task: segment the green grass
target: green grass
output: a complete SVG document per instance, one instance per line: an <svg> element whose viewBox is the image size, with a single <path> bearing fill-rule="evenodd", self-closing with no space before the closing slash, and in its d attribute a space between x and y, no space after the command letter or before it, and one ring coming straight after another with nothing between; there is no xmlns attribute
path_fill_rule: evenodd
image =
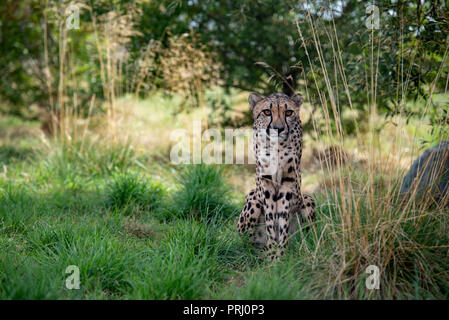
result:
<svg viewBox="0 0 449 320"><path fill-rule="evenodd" d="M219 215L223 218L238 214L239 208L234 205L230 196L231 190L224 180L223 175L223 167L200 164L198 165L189 165L184 167L177 173L176 177L178 188L173 193L168 201L167 211L163 214L167 218L184 218L188 217L209 219Z"/></svg>
<svg viewBox="0 0 449 320"><path fill-rule="evenodd" d="M137 209L140 211L150 211L155 209L160 203L164 195L164 191L161 185L141 177L134 173L126 173L115 176L109 186L107 192L106 206L112 209L121 210L121 214L133 214L133 209Z"/></svg>
<svg viewBox="0 0 449 320"><path fill-rule="evenodd" d="M244 196L238 193L227 183L227 171L221 166L194 165L177 168L166 166L164 171L153 171L152 157L140 161L130 147L107 147L98 141L81 149L81 145L75 143L68 147L53 142L48 151L34 150L32 157L9 154L1 161L7 170L0 173L0 299L324 299L377 299L381 298L428 299L449 297L449 267L447 253L449 218L431 210L427 216L416 218L412 207L405 214L409 219L396 217L402 213L394 202L392 216L375 216L367 203L361 203L351 215L360 217L361 227L352 231L350 241L338 210L342 203L340 194L317 194L318 210L317 219L309 231L301 230L291 243L285 259L271 268L251 247L247 240L236 233L236 221ZM372 291L365 289L366 265L377 263L382 266L381 291ZM81 284L79 291L65 288L66 268L71 265L79 266ZM14 146L16 139L2 143L5 151ZM19 138L25 146L31 137Z"/></svg>

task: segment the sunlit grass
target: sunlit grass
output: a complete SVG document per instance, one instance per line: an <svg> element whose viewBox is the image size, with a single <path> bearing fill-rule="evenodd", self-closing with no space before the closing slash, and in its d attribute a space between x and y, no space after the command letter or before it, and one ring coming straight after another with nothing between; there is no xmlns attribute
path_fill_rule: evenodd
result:
<svg viewBox="0 0 449 320"><path fill-rule="evenodd" d="M132 132L123 139L116 139L111 145L106 129L93 118L85 134L79 129L71 141L45 138L35 131L1 141L5 151L18 145L32 145L32 153L23 155L5 154L0 173L0 278L0 297L6 299L202 299L312 299L447 298L449 290L447 250L449 220L442 208L421 209L411 205L403 206L395 191L407 165L420 149L415 145L408 145L412 136L425 137L425 130L414 127L414 123L404 124L402 146L395 145L395 125L387 125L380 133L376 146L380 151L373 162L359 143L370 142L369 134L346 138L342 146L349 156L348 165L334 167L313 157L313 149L324 151L333 139L322 135L319 141L306 137L303 164L303 190L313 191L317 204L317 219L307 233L303 230L293 239L285 260L270 268L236 231L236 219L245 194L254 184L254 167L242 165L227 166L174 166L167 160L168 139L154 139L162 133L168 137L171 130L188 124L198 115L186 113L172 114L176 106L172 99L156 96L146 101L123 100L123 110L118 112L119 132ZM367 291L365 268L372 263L381 268L381 290ZM65 289L67 265L78 265L81 271L81 290ZM9 133L27 124L7 122ZM35 147L35 141L42 141L42 145ZM395 150L405 151L401 157Z"/></svg>

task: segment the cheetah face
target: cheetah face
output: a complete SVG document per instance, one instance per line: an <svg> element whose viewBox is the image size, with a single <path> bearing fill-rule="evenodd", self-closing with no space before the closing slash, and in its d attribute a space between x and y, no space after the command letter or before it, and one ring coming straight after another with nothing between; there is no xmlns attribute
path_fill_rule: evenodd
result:
<svg viewBox="0 0 449 320"><path fill-rule="evenodd" d="M299 114L299 109L303 100L301 94L296 94L290 97L282 93L274 93L269 96L264 98L253 92L249 97L249 101L254 119L254 129L264 133L271 140L278 140L283 141L287 140L292 129L300 123Z"/></svg>

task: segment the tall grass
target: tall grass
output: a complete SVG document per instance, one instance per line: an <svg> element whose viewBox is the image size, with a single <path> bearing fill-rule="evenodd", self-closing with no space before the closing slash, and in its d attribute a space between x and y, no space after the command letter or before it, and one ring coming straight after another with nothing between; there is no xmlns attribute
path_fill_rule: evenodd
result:
<svg viewBox="0 0 449 320"><path fill-rule="evenodd" d="M354 166L345 167L343 148L336 149L336 163L332 163L327 159L322 159L322 171L331 178L318 195L319 223L323 231L316 227L313 233L314 241L319 244L312 256L330 273L322 290L337 298L421 298L429 296L447 297L449 287L448 254L449 238L447 234L448 212L443 206L434 203L431 196L418 197L417 189L404 196L398 192L404 172L398 169L398 163L408 155L404 144L417 145L416 137L404 143L404 122L399 120L393 135L387 140L392 152L385 157L382 153L382 141L386 140L376 128L377 111L376 98L377 76L380 68L376 50L380 50L376 45L378 35L372 30L370 34L371 48L369 56L365 57L369 62L369 73L366 78L367 97L366 104L369 108L369 123L368 142L355 123L357 144L356 148L364 153L367 160L364 177L360 178L360 169ZM317 122L312 118L316 136L325 145L331 148L331 143L343 147L347 138L342 127L342 120L336 94L338 87L343 86L349 107L352 108L348 79L342 57L343 48L339 48L338 35L333 24L326 24L314 19L308 14L305 22L311 30L311 38L305 39L297 20L298 38L304 45L303 50L307 50L306 41L312 42L320 63L320 73L324 78L324 88L304 77L306 97L310 87L319 92L320 108L325 120L324 130L319 129ZM370 264L380 268L381 279L380 290L367 290L362 279L366 278L365 270ZM333 67L339 75L337 82L331 79L325 63L322 48L324 41L329 41L333 50ZM405 104L402 96L397 98L396 104ZM320 258L320 253L329 257L324 262ZM432 96L434 86L430 86L428 95ZM403 78L407 80L411 74L405 73ZM424 109L420 123L426 118ZM328 247L333 247L332 255L328 251ZM413 156L418 156L415 148ZM327 37L317 36L324 33ZM414 292L409 295L403 292Z"/></svg>

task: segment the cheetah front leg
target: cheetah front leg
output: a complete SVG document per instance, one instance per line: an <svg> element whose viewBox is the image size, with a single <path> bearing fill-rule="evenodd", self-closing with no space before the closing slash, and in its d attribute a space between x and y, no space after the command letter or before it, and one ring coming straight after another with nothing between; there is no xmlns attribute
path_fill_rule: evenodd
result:
<svg viewBox="0 0 449 320"><path fill-rule="evenodd" d="M279 248L278 253L277 251L278 256L284 255L286 250L288 237L290 229L290 220L293 214L293 210L298 202L298 197L294 191L296 186L294 183L285 183L280 186L277 196L276 201L278 221L279 228L278 229L279 235L278 240Z"/></svg>
<svg viewBox="0 0 449 320"><path fill-rule="evenodd" d="M300 211L301 215L301 221L304 225L305 224L312 222L315 218L315 209L316 205L314 199L309 195L305 194L304 193L300 199L301 201L301 207Z"/></svg>
<svg viewBox="0 0 449 320"><path fill-rule="evenodd" d="M310 224L315 218L315 211L316 205L314 200L311 196L306 194L302 194L302 196L298 199L300 200L296 209L292 209L290 218L289 231L289 235L293 235L302 227L308 230Z"/></svg>
<svg viewBox="0 0 449 320"><path fill-rule="evenodd" d="M261 182L261 186L259 190L259 196L262 200L263 208L263 219L262 216L259 220L259 226L265 225L265 234L262 232L258 232L261 240L265 241L265 248L270 259L273 260L275 259L278 245L277 243L276 228L275 220L277 216L276 214L277 210L275 201L276 195L276 191L273 185L270 180L264 180Z"/></svg>
<svg viewBox="0 0 449 320"><path fill-rule="evenodd" d="M248 233L251 240L254 240L257 244L257 226L260 222L260 218L262 214L262 206L254 189L246 196L245 204L240 214L238 224L238 230L240 234Z"/></svg>

